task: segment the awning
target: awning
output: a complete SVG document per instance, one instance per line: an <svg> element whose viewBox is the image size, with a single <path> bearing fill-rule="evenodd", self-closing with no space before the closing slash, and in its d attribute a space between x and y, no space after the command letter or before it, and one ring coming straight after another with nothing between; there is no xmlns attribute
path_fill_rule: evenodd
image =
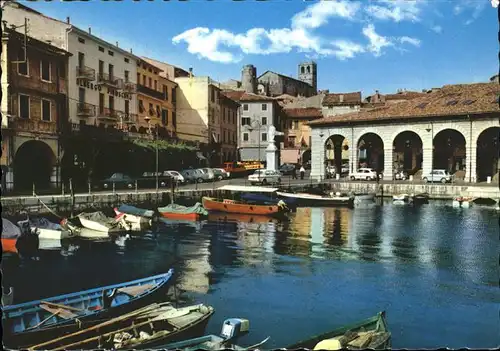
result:
<svg viewBox="0 0 500 351"><path fill-rule="evenodd" d="M258 160L262 161L266 161L266 149L261 147L260 152L260 159L259 156L259 148L240 148L239 150L240 160L243 161L258 161Z"/></svg>
<svg viewBox="0 0 500 351"><path fill-rule="evenodd" d="M198 159L203 160L207 160L207 158L200 152L196 152L196 157L197 155Z"/></svg>

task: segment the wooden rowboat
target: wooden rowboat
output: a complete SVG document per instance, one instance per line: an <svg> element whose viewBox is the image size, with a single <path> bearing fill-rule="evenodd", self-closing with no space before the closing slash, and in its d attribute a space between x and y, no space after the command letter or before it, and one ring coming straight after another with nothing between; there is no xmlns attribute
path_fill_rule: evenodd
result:
<svg viewBox="0 0 500 351"><path fill-rule="evenodd" d="M50 350L87 349L113 349L117 350L124 349L150 348L167 343L203 335L207 324L214 311L213 307L207 306L202 304L178 308L174 308L169 302L159 304L155 303L145 307L109 320L105 320L98 324L88 328L79 330L71 334L64 335L36 345L31 345L27 350Z"/></svg>
<svg viewBox="0 0 500 351"><path fill-rule="evenodd" d="M305 193L299 193L277 192L278 196L286 200L289 199L294 199L298 205L307 206L341 206L354 207L354 197L346 195L344 196L340 194L333 194L333 193L328 196Z"/></svg>
<svg viewBox="0 0 500 351"><path fill-rule="evenodd" d="M87 213L82 213L77 216L79 219L83 227L93 230L108 233L112 232L116 232L122 230L120 222L113 218L105 216L102 212L98 211L99 212Z"/></svg>
<svg viewBox="0 0 500 351"><path fill-rule="evenodd" d="M348 349L352 350L369 349L391 349L391 334L389 331L385 315L385 310L372 317L352 325L343 327L311 338L286 347L288 350L304 348L314 350L333 350Z"/></svg>
<svg viewBox="0 0 500 351"><path fill-rule="evenodd" d="M129 311L142 305L170 280L173 274L172 268L167 273L123 283L58 296L14 305L6 306L3 310L3 320L4 341L7 346L17 348L45 340L51 337L76 330L82 325L92 325L92 321L112 316Z"/></svg>
<svg viewBox="0 0 500 351"><path fill-rule="evenodd" d="M220 201L214 198L207 197L203 197L203 206L209 211L214 211L232 213L258 215L267 215L269 216L281 214L285 211L286 206L276 205L262 205L248 204L227 199Z"/></svg>

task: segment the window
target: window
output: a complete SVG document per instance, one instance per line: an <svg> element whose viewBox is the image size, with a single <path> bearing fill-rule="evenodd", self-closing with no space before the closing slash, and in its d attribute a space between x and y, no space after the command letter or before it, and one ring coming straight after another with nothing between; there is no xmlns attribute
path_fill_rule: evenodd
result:
<svg viewBox="0 0 500 351"><path fill-rule="evenodd" d="M114 111L114 96L110 95L109 98L109 110Z"/></svg>
<svg viewBox="0 0 500 351"><path fill-rule="evenodd" d="M124 111L126 115L129 115L129 109L130 111L129 104L130 104L129 100L125 100L125 104Z"/></svg>
<svg viewBox="0 0 500 351"><path fill-rule="evenodd" d="M161 110L159 105L156 105L156 114L159 119L161 115Z"/></svg>
<svg viewBox="0 0 500 351"><path fill-rule="evenodd" d="M124 72L124 79L127 84L129 81L129 72L130 71L126 70Z"/></svg>
<svg viewBox="0 0 500 351"><path fill-rule="evenodd" d="M143 85L146 86L146 77L147 76L143 75Z"/></svg>
<svg viewBox="0 0 500 351"><path fill-rule="evenodd" d="M266 111L267 109L267 104L262 104L262 111Z"/></svg>
<svg viewBox="0 0 500 351"><path fill-rule="evenodd" d="M174 110L172 113L172 124L175 129L176 126L176 113Z"/></svg>
<svg viewBox="0 0 500 351"><path fill-rule="evenodd" d="M223 122L227 121L226 120L226 109L224 106L222 111L224 112L222 114L223 118Z"/></svg>
<svg viewBox="0 0 500 351"><path fill-rule="evenodd" d="M249 134L247 133L243 133L243 141L248 141L249 139Z"/></svg>
<svg viewBox="0 0 500 351"><path fill-rule="evenodd" d="M103 93L99 93L99 111L101 115L104 111L104 95Z"/></svg>
<svg viewBox="0 0 500 351"><path fill-rule="evenodd" d="M248 117L243 117L242 120L242 124L243 126L247 125L250 126L250 118Z"/></svg>
<svg viewBox="0 0 500 351"><path fill-rule="evenodd" d="M296 137L294 136L289 136L288 139L288 146L290 147L294 147L295 145L295 141Z"/></svg>
<svg viewBox="0 0 500 351"><path fill-rule="evenodd" d="M168 100L168 87L165 85L163 85L163 89L164 99L167 100Z"/></svg>
<svg viewBox="0 0 500 351"><path fill-rule="evenodd" d="M80 52L78 52L78 67L82 68L83 67L84 67L85 60L85 56L84 53Z"/></svg>
<svg viewBox="0 0 500 351"><path fill-rule="evenodd" d="M156 92L157 88L157 80L154 80L154 89Z"/></svg>
<svg viewBox="0 0 500 351"><path fill-rule="evenodd" d="M299 125L298 121L293 121L293 129L297 129L295 130L299 129Z"/></svg>
<svg viewBox="0 0 500 351"><path fill-rule="evenodd" d="M41 99L42 107L42 120L45 121L51 121L51 102L48 100Z"/></svg>
<svg viewBox="0 0 500 351"><path fill-rule="evenodd" d="M152 79L153 78L149 77L148 76L149 86L151 89L153 85L152 84Z"/></svg>
<svg viewBox="0 0 500 351"><path fill-rule="evenodd" d="M108 53L110 56L114 56L114 52L109 50L108 49Z"/></svg>
<svg viewBox="0 0 500 351"><path fill-rule="evenodd" d="M149 103L149 113L152 117L154 113L154 108L152 103Z"/></svg>
<svg viewBox="0 0 500 351"><path fill-rule="evenodd" d="M21 48L18 53L17 61L26 61L23 63L18 63L18 73L22 75L27 76L29 75L29 71L28 64L29 61L27 57L25 57L23 48Z"/></svg>
<svg viewBox="0 0 500 351"><path fill-rule="evenodd" d="M139 112L142 112L140 113L144 112L144 108L143 101L141 100L139 100Z"/></svg>
<svg viewBox="0 0 500 351"><path fill-rule="evenodd" d="M141 84L140 83L141 74L139 73L137 73L137 79L136 80L137 84Z"/></svg>
<svg viewBox="0 0 500 351"><path fill-rule="evenodd" d="M79 90L79 103L85 103L85 88L80 87Z"/></svg>
<svg viewBox="0 0 500 351"><path fill-rule="evenodd" d="M78 42L85 44L85 40L82 38L78 37Z"/></svg>
<svg viewBox="0 0 500 351"><path fill-rule="evenodd" d="M162 124L164 125L168 125L168 110L163 109L162 112Z"/></svg>
<svg viewBox="0 0 500 351"><path fill-rule="evenodd" d="M113 80L114 74L114 66L111 64L109 64L108 67L109 79L112 80Z"/></svg>
<svg viewBox="0 0 500 351"><path fill-rule="evenodd" d="M260 123L264 126L267 125L267 117L262 117L261 120L262 123Z"/></svg>
<svg viewBox="0 0 500 351"><path fill-rule="evenodd" d="M215 100L214 89L212 88L210 88L210 96L211 102L215 102Z"/></svg>
<svg viewBox="0 0 500 351"><path fill-rule="evenodd" d="M243 110L246 111L248 111L248 104L244 104L243 106Z"/></svg>
<svg viewBox="0 0 500 351"><path fill-rule="evenodd" d="M267 133L262 133L262 141L267 141Z"/></svg>
<svg viewBox="0 0 500 351"><path fill-rule="evenodd" d="M100 46L98 48L99 51L104 52L104 48Z"/></svg>
<svg viewBox="0 0 500 351"><path fill-rule="evenodd" d="M104 69L104 62L101 60L99 60L98 72L99 76L103 77L102 76Z"/></svg>
<svg viewBox="0 0 500 351"><path fill-rule="evenodd" d="M29 119L30 117L30 100L29 96L20 94L19 97L19 116L20 118Z"/></svg>
<svg viewBox="0 0 500 351"><path fill-rule="evenodd" d="M50 82L51 80L51 63L46 60L41 60L40 66L41 74L41 79L44 81Z"/></svg>
<svg viewBox="0 0 500 351"><path fill-rule="evenodd" d="M129 63L129 59L125 57L124 60L126 63Z"/></svg>

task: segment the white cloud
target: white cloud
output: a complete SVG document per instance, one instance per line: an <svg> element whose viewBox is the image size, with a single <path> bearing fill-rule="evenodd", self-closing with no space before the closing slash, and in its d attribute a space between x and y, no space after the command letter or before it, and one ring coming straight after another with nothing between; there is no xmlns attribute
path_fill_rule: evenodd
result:
<svg viewBox="0 0 500 351"><path fill-rule="evenodd" d="M186 43L188 52L215 62L228 63L233 63L241 61L244 54L254 54L265 55L291 52L294 50L305 53L309 56L331 56L341 60L351 59L362 53L369 52L376 56L381 56L384 47L393 46L397 43L410 43L417 47L420 43L417 39L406 37L389 39L376 33L372 23L363 28L362 33L368 40L368 45L363 45L347 39L338 38L327 40L313 33L313 30L323 26L332 18L337 18L350 21L357 21L356 17L360 9L360 3L348 0L336 0L334 1L321 1L309 6L291 18L291 26L287 28L276 28L272 29L254 28L242 33L232 33L223 29L212 29L201 27L190 29L172 38L173 44ZM416 20L417 11L415 5L407 6L399 0L380 0L380 3L391 8L395 6L399 9L399 18Z"/></svg>
<svg viewBox="0 0 500 351"><path fill-rule="evenodd" d="M376 33L375 28L373 24L369 24L363 28L362 32L364 36L368 37L369 43L367 49L371 52L377 57L381 55L384 47L392 46L393 44L389 39Z"/></svg>
<svg viewBox="0 0 500 351"><path fill-rule="evenodd" d="M469 25L478 19L487 4L487 0L459 0L459 4L455 5L452 12L456 15L459 15L466 12L472 12L471 17L465 21L465 25ZM492 5L494 5L492 0Z"/></svg>
<svg viewBox="0 0 500 351"><path fill-rule="evenodd" d="M421 41L419 39L415 38L408 37L406 36L402 36L397 39L401 44L407 43L412 45L418 47L421 45Z"/></svg>
<svg viewBox="0 0 500 351"><path fill-rule="evenodd" d="M379 0L377 5L370 5L365 8L365 10L368 15L380 20L391 20L395 22L408 21L416 22L420 21L421 11L421 7L425 5L427 1L419 0Z"/></svg>
<svg viewBox="0 0 500 351"><path fill-rule="evenodd" d="M431 27L431 30L434 31L434 32L439 34L442 33L442 27L438 25L435 25Z"/></svg>

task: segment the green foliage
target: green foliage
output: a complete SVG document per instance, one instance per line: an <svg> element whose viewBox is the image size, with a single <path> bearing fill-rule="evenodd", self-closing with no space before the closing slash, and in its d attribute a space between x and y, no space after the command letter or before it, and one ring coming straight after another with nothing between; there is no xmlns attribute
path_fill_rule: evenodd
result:
<svg viewBox="0 0 500 351"><path fill-rule="evenodd" d="M177 143L170 142L166 140L143 140L137 139L139 140L133 140L133 144L146 149L155 150L157 147L159 151L195 151L198 149L195 147L181 142Z"/></svg>

